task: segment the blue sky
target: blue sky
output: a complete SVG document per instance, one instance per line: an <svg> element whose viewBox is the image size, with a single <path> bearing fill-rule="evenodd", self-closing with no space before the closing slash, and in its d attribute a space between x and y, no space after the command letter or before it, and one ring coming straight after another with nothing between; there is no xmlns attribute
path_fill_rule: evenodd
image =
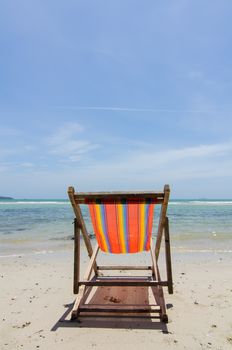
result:
<svg viewBox="0 0 232 350"><path fill-rule="evenodd" d="M231 25L232 5L231 1L194 0L190 1L137 1L133 0L101 1L33 1L29 0L13 1L1 1L0 9L0 195L9 195L19 198L65 198L67 186L72 185L81 191L108 190L161 189L166 182L170 184L173 198L232 198L231 178L232 174L232 29Z"/></svg>

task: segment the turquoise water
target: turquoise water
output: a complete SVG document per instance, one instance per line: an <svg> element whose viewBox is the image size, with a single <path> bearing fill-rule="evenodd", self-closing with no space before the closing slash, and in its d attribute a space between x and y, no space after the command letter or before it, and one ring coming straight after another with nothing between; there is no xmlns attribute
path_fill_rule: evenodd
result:
<svg viewBox="0 0 232 350"><path fill-rule="evenodd" d="M69 201L63 200L58 200L47 199L43 200L0 200L0 256L13 253L17 254L29 250L37 251L58 249L69 249L72 244L73 225L72 224L74 215ZM232 250L232 200L174 200L169 203L168 214L170 222L170 230L172 245L177 248L190 249L206 249L223 250L228 251ZM88 214L88 210L84 205L82 208L87 224L88 232L93 233ZM155 222L153 234L155 237L158 218L159 209L155 209Z"/></svg>

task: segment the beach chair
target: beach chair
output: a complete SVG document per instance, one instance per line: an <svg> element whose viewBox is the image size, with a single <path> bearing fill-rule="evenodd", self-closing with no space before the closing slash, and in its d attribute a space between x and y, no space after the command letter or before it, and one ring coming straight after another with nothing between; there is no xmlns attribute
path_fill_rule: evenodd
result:
<svg viewBox="0 0 232 350"><path fill-rule="evenodd" d="M173 289L168 217L166 216L170 190L166 184L162 192L75 192L73 187L68 187L68 195L75 213L74 226L74 277L73 290L77 297L71 312L71 320L76 319L80 316L86 315L107 314L140 315L154 312L164 322L168 322L164 297L163 287L167 287L169 293L173 294ZM133 287L134 289L144 287L151 288L156 304L134 305L123 304L112 299L110 303L94 304L85 302L93 287L98 288L106 287L123 288ZM143 252L148 252L152 263L148 266L133 265L125 266L98 266L96 257L100 251L110 254L129 254ZM88 205L90 216L97 242L96 247L92 248L90 237L85 224L80 205ZM80 231L90 259L84 278L80 278ZM158 265L161 243L164 235L164 241L167 278L162 281ZM154 209L155 205L160 205L160 214L155 245L153 249L152 234ZM104 276L102 271L108 271L113 270L119 270L121 276L115 276L111 272L111 276ZM145 276L135 276L135 270L144 272ZM128 277L121 274L127 270L132 271Z"/></svg>

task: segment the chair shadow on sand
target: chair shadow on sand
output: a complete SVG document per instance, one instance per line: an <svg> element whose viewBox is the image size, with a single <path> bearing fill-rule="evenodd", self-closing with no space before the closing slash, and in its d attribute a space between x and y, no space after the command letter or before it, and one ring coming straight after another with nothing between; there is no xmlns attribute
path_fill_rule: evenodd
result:
<svg viewBox="0 0 232 350"><path fill-rule="evenodd" d="M160 315L154 312L154 310L158 303L158 287L117 287L103 287L99 286L97 287L90 287L84 301L86 305L102 306L103 310L105 305L112 306L113 310L116 304L130 307L130 305L147 305L148 308L148 312L141 315L140 313L106 312L82 313L75 322L70 320L70 314L74 303L64 305L67 309L61 317L52 328L51 331L56 331L59 327L89 328L142 329L150 329L159 330L165 334L169 333L166 323L160 321ZM167 304L168 309L172 307L172 304ZM153 300L154 304L151 304L151 300Z"/></svg>

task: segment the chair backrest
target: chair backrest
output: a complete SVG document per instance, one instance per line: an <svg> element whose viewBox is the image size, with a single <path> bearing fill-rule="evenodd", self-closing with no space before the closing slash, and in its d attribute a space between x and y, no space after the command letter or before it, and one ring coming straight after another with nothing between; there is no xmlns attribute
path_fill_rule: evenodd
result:
<svg viewBox="0 0 232 350"><path fill-rule="evenodd" d="M102 251L112 253L135 253L150 249L150 242L152 230L154 207L154 201L151 199L146 200L132 199L115 201L114 202L105 200L97 203L88 203L91 219L98 244Z"/></svg>
<svg viewBox="0 0 232 350"><path fill-rule="evenodd" d="M164 204L164 192L113 192L75 193L73 188L70 187L68 193L78 220L80 210L75 210L76 205L79 209L79 204L87 204L89 208L91 220L96 238L99 246L102 251L112 253L135 253L150 249L154 212L154 208L155 204ZM80 217L80 226L84 226Z"/></svg>

